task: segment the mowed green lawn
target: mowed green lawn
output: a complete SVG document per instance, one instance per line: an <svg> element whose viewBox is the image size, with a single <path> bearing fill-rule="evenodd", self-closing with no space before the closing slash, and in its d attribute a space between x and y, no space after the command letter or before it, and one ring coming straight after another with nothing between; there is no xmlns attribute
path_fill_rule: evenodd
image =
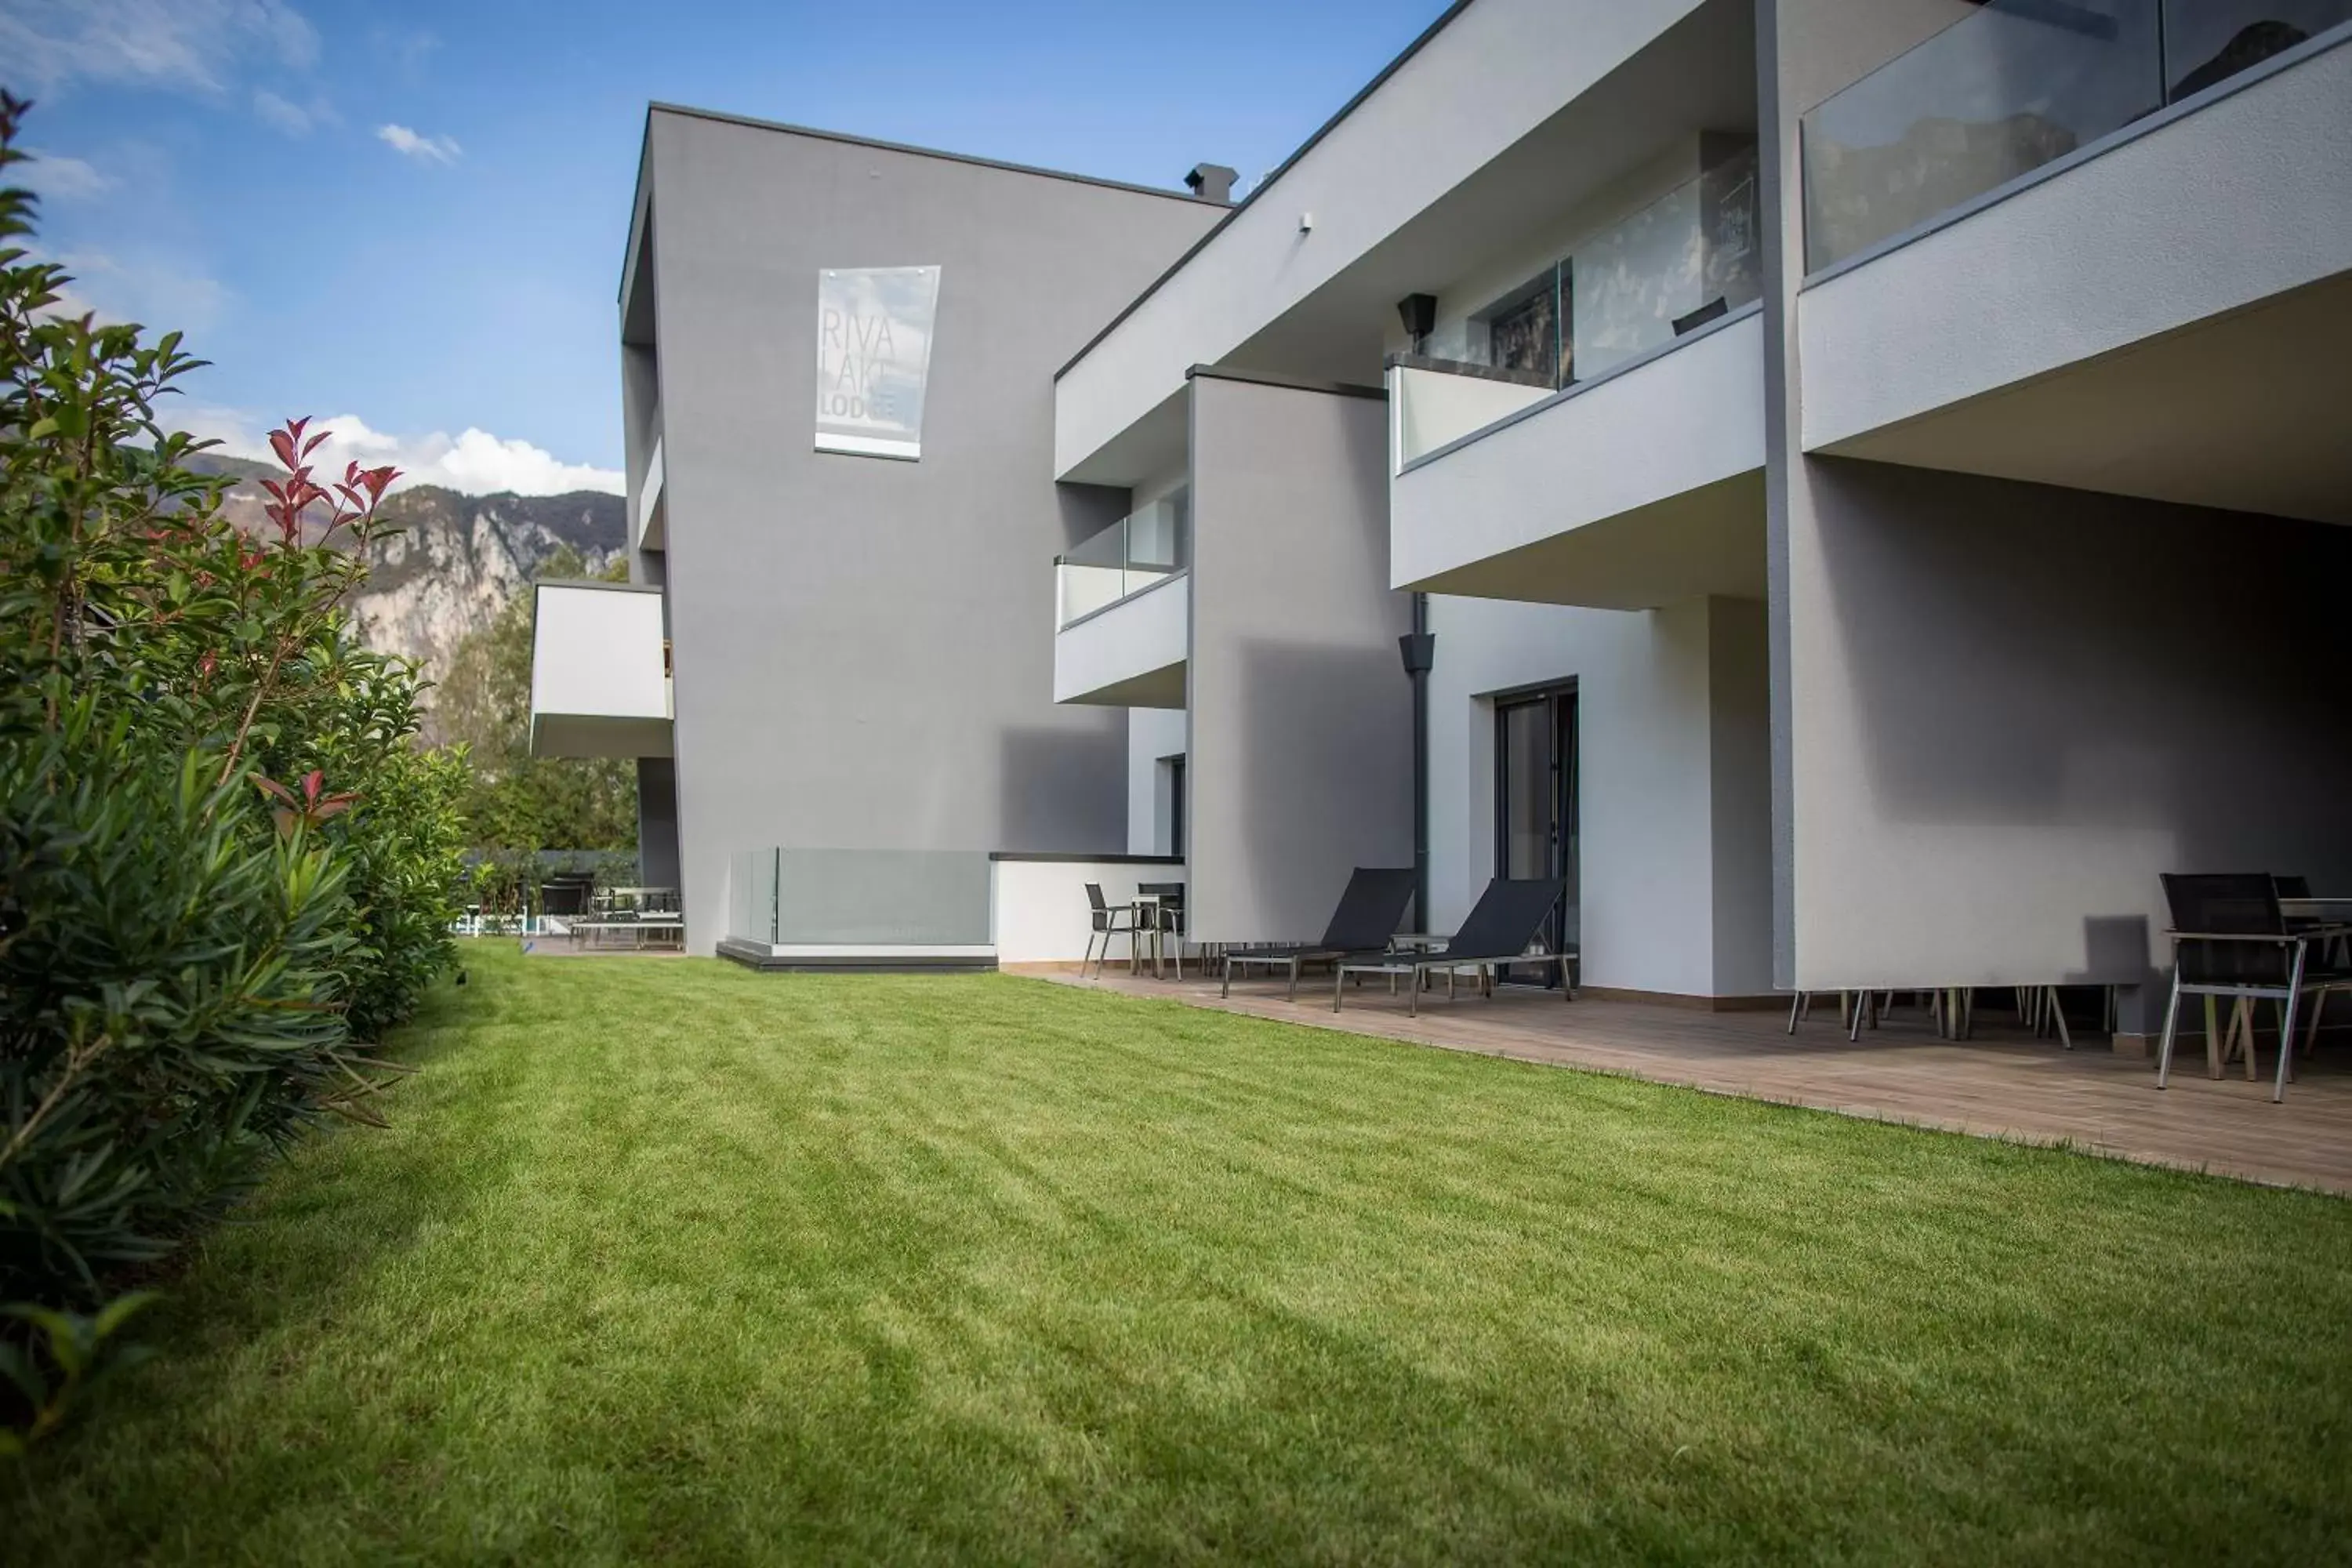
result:
<svg viewBox="0 0 2352 1568"><path fill-rule="evenodd" d="M117 1384L0 1493L0 1558L20 1563L1443 1561L2320 1561L2352 1554L2352 1204L1078 991L1014 977L763 977L708 962L530 961L486 942L404 1042L423 1072L397 1091L390 1131L348 1129L313 1142L194 1262L147 1329L166 1353Z"/></svg>

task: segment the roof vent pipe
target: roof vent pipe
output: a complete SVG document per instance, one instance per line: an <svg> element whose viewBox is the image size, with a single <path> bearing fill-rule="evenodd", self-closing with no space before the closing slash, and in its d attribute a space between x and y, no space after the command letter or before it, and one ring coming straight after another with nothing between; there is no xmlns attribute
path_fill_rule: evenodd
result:
<svg viewBox="0 0 2352 1568"><path fill-rule="evenodd" d="M1229 167L1205 163L1197 165L1184 177L1184 183L1197 198L1206 201L1230 205L1233 188L1238 177L1236 171Z"/></svg>

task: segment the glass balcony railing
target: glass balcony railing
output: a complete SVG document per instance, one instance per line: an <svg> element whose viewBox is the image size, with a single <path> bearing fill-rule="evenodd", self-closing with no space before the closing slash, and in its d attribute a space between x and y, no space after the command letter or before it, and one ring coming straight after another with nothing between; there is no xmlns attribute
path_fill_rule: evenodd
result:
<svg viewBox="0 0 2352 1568"><path fill-rule="evenodd" d="M1592 235L1519 288L1455 322L1442 323L1414 360L1426 368L1464 367L1488 377L1553 388L1593 379L1759 298L1762 282L1757 153L1752 142L1712 163L1701 174L1626 219Z"/></svg>
<svg viewBox="0 0 2352 1568"><path fill-rule="evenodd" d="M2352 18L2352 0L1990 0L1981 11L1953 24L1809 110L1801 122L1808 271L1833 265Z"/></svg>
<svg viewBox="0 0 2352 1568"><path fill-rule="evenodd" d="M1181 493L1135 511L1055 559L1057 630L1158 584L1189 566L1189 506Z"/></svg>
<svg viewBox="0 0 2352 1568"><path fill-rule="evenodd" d="M730 937L772 945L983 948L992 942L992 863L985 851L765 847L730 856Z"/></svg>

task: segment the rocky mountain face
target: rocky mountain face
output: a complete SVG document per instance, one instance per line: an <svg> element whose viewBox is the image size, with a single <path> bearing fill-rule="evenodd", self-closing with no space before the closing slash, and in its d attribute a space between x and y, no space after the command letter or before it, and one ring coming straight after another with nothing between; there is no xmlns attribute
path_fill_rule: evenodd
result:
<svg viewBox="0 0 2352 1568"><path fill-rule="evenodd" d="M427 679L438 679L463 637L487 626L532 580L543 563L566 544L578 552L592 574L605 568L625 545L625 501L618 496L590 490L538 498L504 493L472 497L436 486L416 486L388 496L379 515L398 529L375 542L368 584L351 605L362 639L370 647L417 659ZM257 534L268 529L259 479L278 472L271 465L203 453L189 466L236 478L224 510L239 529Z"/></svg>

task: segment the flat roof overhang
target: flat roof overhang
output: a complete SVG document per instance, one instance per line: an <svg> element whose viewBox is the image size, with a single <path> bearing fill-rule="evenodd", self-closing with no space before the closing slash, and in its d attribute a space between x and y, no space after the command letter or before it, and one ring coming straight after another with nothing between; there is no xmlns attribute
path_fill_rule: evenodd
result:
<svg viewBox="0 0 2352 1568"><path fill-rule="evenodd" d="M1070 363L1056 381L1055 477L1069 481L1130 485L1149 475L1130 453L1161 448L1131 434L1163 415L1193 363L1349 384L1378 383L1398 299L1440 287L1486 260L1539 243L1559 217L1642 168L1681 134L1756 127L1757 81L1753 7L1744 0L1547 0L1525 6L1479 0L1426 39L1422 53L1350 107ZM1496 78L1496 49L1508 51L1507 80Z"/></svg>

